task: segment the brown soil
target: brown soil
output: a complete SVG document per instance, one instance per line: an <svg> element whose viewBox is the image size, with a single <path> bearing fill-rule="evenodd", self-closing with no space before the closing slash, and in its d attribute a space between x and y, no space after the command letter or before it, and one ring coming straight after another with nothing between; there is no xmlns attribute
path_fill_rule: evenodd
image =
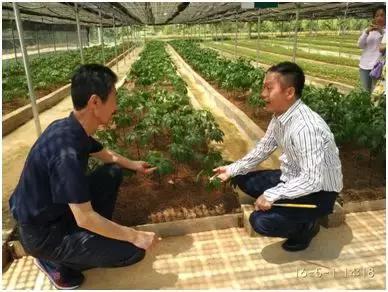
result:
<svg viewBox="0 0 388 292"><path fill-rule="evenodd" d="M16 97L14 98L10 101L3 101L2 106L2 114L3 116L30 103L30 99L28 94L27 96L21 97ZM49 88L45 89L39 89L34 91L36 99L37 100L49 94L63 86L65 84L60 84L62 85L53 86Z"/></svg>
<svg viewBox="0 0 388 292"><path fill-rule="evenodd" d="M196 176L200 171L200 167L194 163L190 163L190 165L180 164L174 164L176 170L174 174L163 176L159 184L159 176L156 174L146 176L139 174L126 176L120 188L114 214L114 220L122 224L130 226L149 223L154 223L219 215L229 213L241 212L238 196L229 185L224 184L221 190L209 191L205 188L207 182L203 181L196 182ZM158 135L156 141L156 145L149 144L148 149L140 148L140 158L138 155L138 150L135 144L129 145L124 145L124 140L119 140L118 145L128 150L128 156L135 160L144 160L144 154L151 149L161 151L168 157L167 146L170 142L170 137L163 135ZM117 129L117 133L129 133L133 127L126 129ZM125 85L128 90L133 89L134 83L129 80ZM167 86L157 86L158 90L162 87L170 92L173 87ZM156 89L151 87L143 87L137 86L138 89L145 90L151 90Z"/></svg>
<svg viewBox="0 0 388 292"><path fill-rule="evenodd" d="M240 212L240 205L237 196L233 191L230 186L226 186L222 191L214 191L210 192L205 189L204 184L195 182L196 173L188 169L183 166L179 166L177 172L180 176L179 178L172 175L163 178L163 182L159 185L157 175L146 176L138 174L125 178L119 192L114 214L114 220L123 224L131 226L148 223L154 223L209 216ZM192 175L181 176L184 171L184 170Z"/></svg>
<svg viewBox="0 0 388 292"><path fill-rule="evenodd" d="M380 199L385 198L385 187L386 183L385 172L385 161L380 161L373 158L370 162L369 151L366 149L355 148L351 145L341 145L339 148L342 167L344 187L342 191L341 199L344 203L351 201L363 201ZM221 94L251 118L265 132L273 115L260 108L255 109L246 103L246 96L250 93L247 91L228 91L219 87L214 81L209 83Z"/></svg>

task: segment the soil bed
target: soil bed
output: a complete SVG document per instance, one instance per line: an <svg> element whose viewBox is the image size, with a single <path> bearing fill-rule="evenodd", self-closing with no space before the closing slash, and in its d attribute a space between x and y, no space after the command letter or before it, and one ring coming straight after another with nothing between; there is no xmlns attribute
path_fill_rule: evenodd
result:
<svg viewBox="0 0 388 292"><path fill-rule="evenodd" d="M151 223L165 222L179 220L220 215L228 213L237 213L241 212L238 196L228 184L224 184L221 190L216 190L210 191L206 189L205 182L201 181L197 182L196 178L201 169L196 163L192 163L188 166L177 162L174 166L176 170L174 174L163 176L160 184L157 174L148 175L134 174L124 177L124 180L120 188L113 219L118 222L130 226ZM129 157L134 160L144 160L143 156L149 149L141 149L139 159L136 145L132 144L128 149ZM170 144L169 137L159 137L156 142L158 150L168 156L166 145ZM127 81L124 85L128 90L133 90L134 86L133 82ZM146 90L152 90L152 86L148 87L137 86L137 89ZM163 86L166 90L170 91L172 86ZM124 131L131 132L130 128Z"/></svg>
<svg viewBox="0 0 388 292"><path fill-rule="evenodd" d="M341 193L343 202L356 201L363 201L376 200L385 198L385 187L386 183L385 172L385 163L376 159L369 160L369 150L356 148L352 145L341 145L339 148L342 167L344 188ZM221 94L241 110L265 132L273 115L260 108L256 109L246 103L246 98L250 93L247 91L235 91L222 89L214 82L209 83Z"/></svg>
<svg viewBox="0 0 388 292"><path fill-rule="evenodd" d="M28 96L29 95L22 97L16 97L14 98L10 101L3 101L2 108L2 112L3 116L26 105L30 103L30 100ZM38 100L43 97L47 95L61 87L65 85L66 83L62 84L60 84L44 89L39 90L35 90L35 94L36 100Z"/></svg>

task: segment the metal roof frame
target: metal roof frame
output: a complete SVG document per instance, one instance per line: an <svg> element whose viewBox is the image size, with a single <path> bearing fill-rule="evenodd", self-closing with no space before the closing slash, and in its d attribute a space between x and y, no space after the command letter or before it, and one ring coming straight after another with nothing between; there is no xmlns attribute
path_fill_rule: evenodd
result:
<svg viewBox="0 0 388 292"><path fill-rule="evenodd" d="M236 20L244 22L257 20L259 13L262 20L288 21L296 14L296 5L299 5L299 19L322 19L341 17L346 12L347 17L371 18L373 9L385 2L279 2L278 8L253 9L241 9L240 2L82 2L78 2L80 22L81 26L99 26L99 12L101 8L102 22L103 27L113 27L112 20L114 14L116 26L183 24L192 24L211 23ZM74 2L18 2L21 19L36 22L51 24L66 24L75 23L75 11ZM3 19L13 19L12 2L2 2Z"/></svg>

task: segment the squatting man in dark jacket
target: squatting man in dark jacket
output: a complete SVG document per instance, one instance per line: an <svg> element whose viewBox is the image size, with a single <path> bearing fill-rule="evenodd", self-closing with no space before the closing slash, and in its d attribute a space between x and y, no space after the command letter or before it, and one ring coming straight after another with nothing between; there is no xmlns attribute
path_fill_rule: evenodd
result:
<svg viewBox="0 0 388 292"><path fill-rule="evenodd" d="M71 81L71 93L74 111L66 118L55 121L43 132L31 149L26 161L18 184L10 200L11 211L17 223L22 244L29 253L36 258L36 264L49 278L58 289L73 289L79 287L84 279L82 270L97 267L114 267L130 265L142 260L146 251L156 239L155 233L138 231L111 221L119 187L122 180L122 168L130 169L143 174L151 173L156 170L143 161L132 161L106 148L91 137L100 125L107 125L116 110L116 93L115 84L118 77L108 68L102 65L90 64L81 66L75 73ZM105 163L90 174L86 174L89 154Z"/></svg>
<svg viewBox="0 0 388 292"><path fill-rule="evenodd" d="M255 198L255 210L250 216L249 220L255 232L268 236L288 238L282 245L283 249L290 251L299 251L307 248L313 238L319 231L319 225L317 219L332 212L336 197L343 187L341 165L338 148L335 143L333 134L323 119L300 100L305 80L304 72L296 63L284 62L268 68L263 84L262 97L266 104L266 110L273 113L273 117L263 138L258 141L255 148L239 160L229 165L214 169L215 173L223 181L227 181L230 177L232 185L238 185L241 190ZM252 171L257 165L269 157L278 147L282 150L280 170L270 170ZM273 206L274 203L308 204L318 206L314 209L282 207Z"/></svg>

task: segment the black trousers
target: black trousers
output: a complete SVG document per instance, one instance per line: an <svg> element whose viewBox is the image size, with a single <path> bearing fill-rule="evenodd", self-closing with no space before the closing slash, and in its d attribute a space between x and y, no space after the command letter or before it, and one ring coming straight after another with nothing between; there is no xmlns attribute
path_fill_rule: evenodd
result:
<svg viewBox="0 0 388 292"><path fill-rule="evenodd" d="M47 226L20 225L19 230L21 241L26 250L34 257L49 261L58 268L65 267L81 271L95 267L117 267L131 265L143 259L146 251L128 242L107 238L78 227L70 210L69 213L62 217L59 221ZM114 164L107 164L100 167L89 175L90 190L93 197L91 202L95 211L107 218L111 220L115 204L119 187L122 181L122 169L118 166Z"/></svg>
<svg viewBox="0 0 388 292"><path fill-rule="evenodd" d="M273 206L269 211L254 211L250 216L249 220L252 227L256 232L268 236L290 238L303 238L317 218L331 213L338 193L332 192L321 191L316 193L311 194L294 199L282 199L275 202L278 203L288 203L315 204L319 207L315 209L290 208ZM266 190L275 186L280 183L281 170L263 170L249 173L245 175L238 175L231 180L232 185L238 185L241 190L252 197L257 198Z"/></svg>

